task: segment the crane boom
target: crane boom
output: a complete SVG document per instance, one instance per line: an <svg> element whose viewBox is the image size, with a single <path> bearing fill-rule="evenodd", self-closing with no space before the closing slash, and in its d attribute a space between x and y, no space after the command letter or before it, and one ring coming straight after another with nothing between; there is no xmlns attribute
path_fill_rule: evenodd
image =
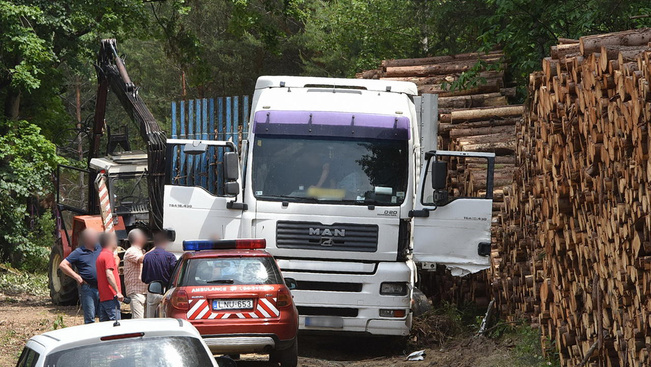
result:
<svg viewBox="0 0 651 367"><path fill-rule="evenodd" d="M98 82L97 96L94 119L93 133L90 144L89 159L99 157L100 143L105 125L105 119L108 91L113 91L123 107L134 123L138 126L138 130L147 147L147 166L149 210L149 224L151 229L156 230L162 229L163 208L163 197L165 173L165 149L166 135L138 93L138 89L131 80L125 66L124 60L119 56L115 39L103 39L99 50L96 67ZM88 186L91 191L89 198L89 209L96 207L98 198L93 193L94 188L92 184L96 177L90 177L91 182Z"/></svg>

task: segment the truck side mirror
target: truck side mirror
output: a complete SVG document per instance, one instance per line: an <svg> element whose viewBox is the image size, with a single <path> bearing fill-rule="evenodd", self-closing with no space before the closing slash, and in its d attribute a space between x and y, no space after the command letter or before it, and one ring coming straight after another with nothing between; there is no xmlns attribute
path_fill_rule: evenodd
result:
<svg viewBox="0 0 651 367"><path fill-rule="evenodd" d="M148 286L148 292L154 294L163 295L164 293L164 287L162 282L158 281L152 281Z"/></svg>
<svg viewBox="0 0 651 367"><path fill-rule="evenodd" d="M238 182L236 181L230 181L232 182L227 182L224 184L225 192L228 195L238 195L240 191L240 187Z"/></svg>
<svg viewBox="0 0 651 367"><path fill-rule="evenodd" d="M239 171L239 160L237 152L225 152L223 157L224 161L224 171L225 179L230 181L238 179Z"/></svg>
<svg viewBox="0 0 651 367"><path fill-rule="evenodd" d="M443 161L433 160L431 163L432 168L431 169L432 173L431 178L432 190L442 190L446 188L447 178L447 173L448 171L447 166L447 162Z"/></svg>

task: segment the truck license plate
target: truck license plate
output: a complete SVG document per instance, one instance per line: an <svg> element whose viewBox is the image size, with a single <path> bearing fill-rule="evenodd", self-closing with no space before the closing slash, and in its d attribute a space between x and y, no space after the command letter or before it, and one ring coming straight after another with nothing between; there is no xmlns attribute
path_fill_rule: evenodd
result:
<svg viewBox="0 0 651 367"><path fill-rule="evenodd" d="M213 310L226 310L253 309L253 299L219 299L217 300L213 300L212 305Z"/></svg>
<svg viewBox="0 0 651 367"><path fill-rule="evenodd" d="M319 317L305 317L305 326L308 327L331 328L335 329L339 329L343 328L343 318L339 317L327 317L321 316Z"/></svg>

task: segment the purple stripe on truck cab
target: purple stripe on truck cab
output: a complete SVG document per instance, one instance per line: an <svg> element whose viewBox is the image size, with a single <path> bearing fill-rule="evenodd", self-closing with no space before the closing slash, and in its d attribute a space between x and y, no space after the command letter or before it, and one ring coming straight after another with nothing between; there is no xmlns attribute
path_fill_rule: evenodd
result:
<svg viewBox="0 0 651 367"><path fill-rule="evenodd" d="M360 114L339 112L307 111L263 111L255 112L253 129L255 134L326 136L356 138L368 138L400 140L406 140L410 139L409 118L402 116L379 115L373 114Z"/></svg>

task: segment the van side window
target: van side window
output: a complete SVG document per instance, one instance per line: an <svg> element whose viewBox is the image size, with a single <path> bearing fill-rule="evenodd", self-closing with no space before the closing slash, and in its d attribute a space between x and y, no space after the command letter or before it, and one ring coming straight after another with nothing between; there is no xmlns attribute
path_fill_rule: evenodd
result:
<svg viewBox="0 0 651 367"><path fill-rule="evenodd" d="M37 361L38 361L40 354L31 349L27 347L25 347L22 352L20 356L19 360L17 364L17 367L32 367L36 366Z"/></svg>

